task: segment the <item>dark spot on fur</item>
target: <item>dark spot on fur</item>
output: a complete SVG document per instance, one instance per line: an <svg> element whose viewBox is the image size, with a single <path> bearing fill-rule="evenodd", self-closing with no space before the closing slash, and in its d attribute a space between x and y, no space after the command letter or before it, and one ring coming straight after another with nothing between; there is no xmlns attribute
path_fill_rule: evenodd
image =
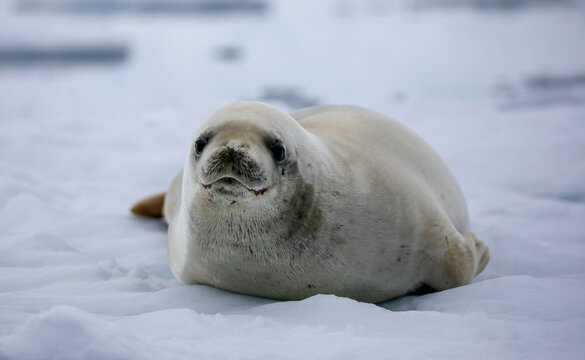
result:
<svg viewBox="0 0 585 360"><path fill-rule="evenodd" d="M432 258L428 253L426 249L422 249L419 253L424 259L424 261L431 261L432 259Z"/></svg>
<svg viewBox="0 0 585 360"><path fill-rule="evenodd" d="M334 224L329 239L330 237L330 243L335 244L341 244L345 243L345 239L343 235L344 234L340 234L345 226L342 224Z"/></svg>
<svg viewBox="0 0 585 360"><path fill-rule="evenodd" d="M404 245L399 246L402 248L406 248L406 245L402 244Z"/></svg>
<svg viewBox="0 0 585 360"><path fill-rule="evenodd" d="M336 234L332 234L330 237L330 242L333 244L343 244L345 242L343 238L335 235Z"/></svg>
<svg viewBox="0 0 585 360"><path fill-rule="evenodd" d="M251 246L248 247L250 253L253 255L254 253Z"/></svg>
<svg viewBox="0 0 585 360"><path fill-rule="evenodd" d="M314 285L310 284L309 285L308 283L307 288L314 288Z"/></svg>
<svg viewBox="0 0 585 360"><path fill-rule="evenodd" d="M445 240L447 247L449 245L449 241L448 236L445 236Z"/></svg>
<svg viewBox="0 0 585 360"><path fill-rule="evenodd" d="M312 185L304 184L300 190L296 192L289 207L289 211L295 216L290 217L296 220L297 229L296 233L300 233L304 235L311 235L321 226L321 212L315 201L315 191Z"/></svg>
<svg viewBox="0 0 585 360"><path fill-rule="evenodd" d="M397 263L398 262L401 262L402 258L400 256L396 258Z"/></svg>
<svg viewBox="0 0 585 360"><path fill-rule="evenodd" d="M294 248L295 252L299 254L305 251L312 242L318 230L322 224L322 218L320 210L315 198L315 192L312 185L304 183L298 189L292 196L286 211L283 215L285 219L289 219L287 232L284 237L286 242L295 241L291 244ZM318 254L323 256L326 254Z"/></svg>

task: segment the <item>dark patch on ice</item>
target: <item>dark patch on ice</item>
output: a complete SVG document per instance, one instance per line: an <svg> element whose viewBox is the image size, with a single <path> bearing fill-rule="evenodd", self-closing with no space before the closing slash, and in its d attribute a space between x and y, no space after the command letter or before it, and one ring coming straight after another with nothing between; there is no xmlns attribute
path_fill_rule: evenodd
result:
<svg viewBox="0 0 585 360"><path fill-rule="evenodd" d="M107 44L105 45L68 45L48 47L44 46L4 46L0 47L0 66L23 66L35 64L55 64L59 65L90 64L101 65L118 64L126 62L129 56L129 51L128 47L124 45Z"/></svg>
<svg viewBox="0 0 585 360"><path fill-rule="evenodd" d="M406 3L408 8L416 11L435 10L471 9L481 11L501 11L499 12L516 11L530 8L545 7L564 7L577 5L578 1L574 0L411 0Z"/></svg>
<svg viewBox="0 0 585 360"><path fill-rule="evenodd" d="M401 103L406 101L407 99L408 101L408 96L405 92L397 91L392 94L392 99L394 102Z"/></svg>
<svg viewBox="0 0 585 360"><path fill-rule="evenodd" d="M231 63L240 61L243 57L243 49L236 45L226 45L217 48L215 52L215 57L217 61L222 62Z"/></svg>
<svg viewBox="0 0 585 360"><path fill-rule="evenodd" d="M539 195L541 196L541 197L553 199L565 202L580 203L585 203L585 192L569 192L565 193L560 193L554 194L548 193Z"/></svg>
<svg viewBox="0 0 585 360"><path fill-rule="evenodd" d="M531 88L535 90L544 91L554 91L585 87L585 74L573 74L575 75L561 76L541 75L528 78L525 82L525 86Z"/></svg>
<svg viewBox="0 0 585 360"><path fill-rule="evenodd" d="M290 110L294 110L319 105L320 101L315 97L305 94L300 88L292 86L267 86L263 88L261 95L258 98L259 101L270 103L277 103L286 107Z"/></svg>
<svg viewBox="0 0 585 360"><path fill-rule="evenodd" d="M576 74L555 75L547 74L541 74L528 77L522 81L516 83L509 81L500 81L494 88L494 94L502 109L511 109L541 106L566 105L585 105L585 73L578 73Z"/></svg>
<svg viewBox="0 0 585 360"><path fill-rule="evenodd" d="M268 3L263 0L147 0L140 1L123 0L23 0L18 3L18 10L25 12L60 12L80 14L88 14L109 15L129 13L133 14L156 15L220 15L245 14L260 15L265 13L268 8Z"/></svg>

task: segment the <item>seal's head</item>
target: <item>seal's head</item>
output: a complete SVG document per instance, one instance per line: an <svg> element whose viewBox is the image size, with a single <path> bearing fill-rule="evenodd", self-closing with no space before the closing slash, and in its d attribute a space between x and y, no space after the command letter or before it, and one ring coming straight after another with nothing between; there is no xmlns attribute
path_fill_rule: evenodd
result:
<svg viewBox="0 0 585 360"><path fill-rule="evenodd" d="M315 256L331 259L328 241L318 241L323 222L318 198L315 189L317 163L313 154L318 152L318 142L291 116L269 105L251 102L241 102L222 108L203 123L193 139L183 172L180 189L181 193L169 225L169 254L172 271L184 283L206 283L217 287L239 292L279 298L301 298L308 289L301 268ZM283 290L274 284L290 282L293 278L297 283Z"/></svg>
<svg viewBox="0 0 585 360"><path fill-rule="evenodd" d="M194 138L187 162L186 177L190 177L188 187L199 201L205 200L219 206L227 206L239 204L245 206L254 206L265 201L271 201L294 188L298 174L297 157L298 139L291 132L303 131L293 118L277 109L264 104L247 102L232 105L222 109L205 122Z"/></svg>

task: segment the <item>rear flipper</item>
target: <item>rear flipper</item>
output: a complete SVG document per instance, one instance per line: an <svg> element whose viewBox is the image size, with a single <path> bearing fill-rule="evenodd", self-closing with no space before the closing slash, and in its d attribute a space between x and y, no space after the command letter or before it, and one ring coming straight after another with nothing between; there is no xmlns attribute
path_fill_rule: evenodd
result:
<svg viewBox="0 0 585 360"><path fill-rule="evenodd" d="M132 206L131 212L137 215L149 217L154 218L163 218L163 208L165 197L165 193L159 193L161 194L154 195L139 201Z"/></svg>
<svg viewBox="0 0 585 360"><path fill-rule="evenodd" d="M490 257L489 250L487 246L481 241L477 239L477 237L472 232L466 234L466 237L471 239L476 248L476 252L479 256L479 260L476 269L475 275L477 275L483 271L489 261Z"/></svg>
<svg viewBox="0 0 585 360"><path fill-rule="evenodd" d="M461 235L452 228L451 231L443 232L439 238L435 242L437 246L434 252L435 258L434 266L425 283L436 290L443 290L464 285L470 283L474 276L480 273L486 266L490 258L488 247L471 232Z"/></svg>

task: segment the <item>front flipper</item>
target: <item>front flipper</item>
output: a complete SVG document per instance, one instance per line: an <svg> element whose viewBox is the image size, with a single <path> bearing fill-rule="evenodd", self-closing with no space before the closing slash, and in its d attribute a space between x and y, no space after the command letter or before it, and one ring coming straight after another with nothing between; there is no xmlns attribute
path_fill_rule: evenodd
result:
<svg viewBox="0 0 585 360"><path fill-rule="evenodd" d="M132 206L131 212L137 215L149 217L154 218L163 218L163 208L165 197L165 193L159 193L161 194L154 195L139 201Z"/></svg>

